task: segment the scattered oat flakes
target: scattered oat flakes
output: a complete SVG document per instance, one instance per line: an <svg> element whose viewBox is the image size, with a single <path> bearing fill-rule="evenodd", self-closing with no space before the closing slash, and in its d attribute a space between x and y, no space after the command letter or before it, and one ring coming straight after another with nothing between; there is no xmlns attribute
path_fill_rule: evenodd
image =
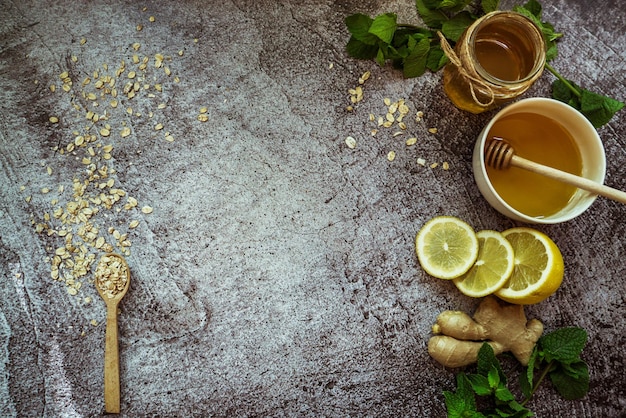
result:
<svg viewBox="0 0 626 418"><path fill-rule="evenodd" d="M405 143L406 143L407 146L411 146L417 143L417 138L415 137L410 137L412 138L408 138Z"/></svg>
<svg viewBox="0 0 626 418"><path fill-rule="evenodd" d="M352 149L356 148L357 143L356 139L351 136L349 136L345 138L345 142L348 147L348 148Z"/></svg>
<svg viewBox="0 0 626 418"><path fill-rule="evenodd" d="M366 71L358 80L359 84L363 84L369 79L371 75L370 71Z"/></svg>
<svg viewBox="0 0 626 418"><path fill-rule="evenodd" d="M394 161L394 160L396 156L396 152L394 151L389 151L389 153L387 155L387 159L390 161Z"/></svg>
<svg viewBox="0 0 626 418"><path fill-rule="evenodd" d="M149 214L153 212L153 208L149 206L144 206L141 208L141 212L145 214Z"/></svg>
<svg viewBox="0 0 626 418"><path fill-rule="evenodd" d="M54 116L49 117L49 119L50 122L55 124L59 122L59 121L58 117Z"/></svg>
<svg viewBox="0 0 626 418"><path fill-rule="evenodd" d="M434 128L430 128L429 127L428 132L432 134L436 134L438 131L438 129L433 127Z"/></svg>

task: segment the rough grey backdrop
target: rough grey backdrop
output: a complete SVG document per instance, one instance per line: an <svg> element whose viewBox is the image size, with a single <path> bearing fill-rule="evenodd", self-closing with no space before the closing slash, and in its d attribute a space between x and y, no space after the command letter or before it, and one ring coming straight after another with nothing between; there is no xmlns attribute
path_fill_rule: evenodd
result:
<svg viewBox="0 0 626 418"><path fill-rule="evenodd" d="M439 73L408 80L394 69L348 58L343 48L349 36L342 19L353 13L398 12L400 20L418 23L413 1L130 1L1 1L0 12L0 416L91 417L104 413L102 373L106 311L87 275L75 296L64 283L51 279L50 258L63 238L35 231L37 223L60 224L44 217L72 200L73 179L85 180L87 146L59 153L87 128L86 108L109 116L90 127L99 156L104 145L112 144L111 160L98 160L116 171L108 174L117 187L138 200L137 208L101 210L91 219L110 243L109 227L129 234L132 281L119 317L123 416L411 416L444 417L443 391L454 388L454 373L431 361L425 349L434 317L445 308L472 311L479 302L460 295L451 283L431 279L419 268L412 245L416 231L432 216L447 214L461 217L477 229L503 230L516 224L491 209L478 192L471 174L471 151L475 137L494 112L473 116L455 109L444 96ZM583 357L591 366L591 389L586 399L565 402L549 387L541 389L529 406L541 417L617 417L626 414L624 282L626 274L624 206L600 198L585 215L565 224L541 227L561 247L567 268L564 284L551 299L526 309L527 316L541 318L548 330L573 325L584 327L590 335ZM617 1L600 2L544 0L545 17L565 33L555 67L580 84L625 101L625 11ZM98 99L99 108L79 92L96 91L81 81L95 72L113 74L124 59L129 73L133 56L165 55L170 76L150 61L135 99L120 97L117 109ZM607 185L626 190L626 112L622 111L600 131L607 151ZM407 118L407 134L393 137L394 130L382 130L372 138L369 114L385 114L384 98L405 99L412 112L424 111L423 121ZM373 75L364 85L364 99L349 113L350 93L366 70ZM526 96L548 96L552 77L546 74ZM73 90L64 93L59 75L68 70ZM346 135L358 140L355 150L344 145ZM112 135L103 138L97 131L109 123ZM419 138L413 147L403 145L409 134ZM128 137L119 136L123 126L132 129ZM140 212L142 206L152 206L153 214ZM140 221L136 229L128 229L130 220ZM389 150L397 152L394 162L387 159ZM505 365L516 373L514 362Z"/></svg>

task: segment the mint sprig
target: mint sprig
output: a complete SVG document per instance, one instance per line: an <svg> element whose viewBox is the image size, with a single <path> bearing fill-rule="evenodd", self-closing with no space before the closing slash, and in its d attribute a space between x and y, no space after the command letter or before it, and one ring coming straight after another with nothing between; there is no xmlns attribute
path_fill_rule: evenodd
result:
<svg viewBox="0 0 626 418"><path fill-rule="evenodd" d="M471 0L416 0L416 9L426 27L397 23L397 16L392 13L382 14L374 18L361 14L356 14L346 17L345 22L351 35L346 47L348 54L357 59L375 59L379 65L383 66L389 61L397 68L402 69L404 77L409 78L421 76L428 70L438 72L448 61L440 46L436 32L440 30L452 46L462 34L478 17L499 9L499 0L482 0L476 8ZM552 85L552 97L566 103L580 111L597 129L611 120L616 112L625 107L623 102L582 88L559 74L550 64L558 54L557 41L563 37L562 33L556 31L552 24L543 20L541 4L536 0L530 0L523 5L515 6L513 10L526 16L534 22L541 30L546 43L546 69L557 78Z"/></svg>
<svg viewBox="0 0 626 418"><path fill-rule="evenodd" d="M554 26L551 24L542 20L542 5L535 0L531 0L522 6L515 6L512 10L525 16L535 23L535 24L542 32L546 45L546 61L549 62L553 60L558 55L557 41L564 36L561 32L556 32Z"/></svg>
<svg viewBox="0 0 626 418"><path fill-rule="evenodd" d="M572 327L557 330L541 337L536 345L526 370L520 375L519 384L525 399L519 403L507 385L507 378L490 345L485 342L478 353L476 373L459 372L456 376L457 386L455 392L443 391L449 418L464 417L509 417L522 418L534 416L532 412L526 405L543 382L548 377L559 394L565 399L572 400L584 397L589 390L589 375L588 366L580 357L587 340L587 333L582 328ZM488 409L478 410L477 397L489 399L479 404L491 405Z"/></svg>
<svg viewBox="0 0 626 418"><path fill-rule="evenodd" d="M444 396L449 418L464 417L510 417L523 418L533 416L532 412L516 401L514 396L507 386L507 379L490 345L485 342L478 353L477 366L477 373L469 374L463 372L457 373L457 390L453 392L444 391ZM493 407L489 410L478 411L477 404L476 396L489 398Z"/></svg>
<svg viewBox="0 0 626 418"><path fill-rule="evenodd" d="M520 386L526 398L525 403L530 399L545 377L549 377L554 386L561 396L569 400L583 398L589 388L589 373L587 364L580 357L587 340L587 334L582 328L572 327L558 330L543 336L539 340L531 356L526 373L520 376ZM540 370L539 377L535 383L534 379L536 370Z"/></svg>
<svg viewBox="0 0 626 418"><path fill-rule="evenodd" d="M580 111L592 124L596 128L600 128L611 120L615 113L624 107L624 103L609 97L581 88L572 81L565 78L560 74L548 63L557 56L557 42L564 34L556 32L553 25L542 20L542 6L535 0L530 0L523 6L516 6L513 10L530 18L542 31L547 46L545 68L557 78L552 84L552 97L569 105Z"/></svg>
<svg viewBox="0 0 626 418"><path fill-rule="evenodd" d="M437 71L446 64L447 59L440 47L435 33L429 29L408 25L398 25L396 15L391 12L377 16L373 19L363 14L356 14L346 17L345 22L352 36L349 41L346 48L349 55L358 59L375 59L382 67L389 59L396 68L402 68L405 78L420 77L426 70Z"/></svg>

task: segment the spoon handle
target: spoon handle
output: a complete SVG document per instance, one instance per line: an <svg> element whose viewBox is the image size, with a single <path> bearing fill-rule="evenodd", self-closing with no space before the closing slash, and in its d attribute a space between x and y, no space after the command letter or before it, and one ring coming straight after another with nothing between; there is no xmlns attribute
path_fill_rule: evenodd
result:
<svg viewBox="0 0 626 418"><path fill-rule="evenodd" d="M117 314L117 303L107 303L107 317L105 347L104 372L104 389L105 411L108 413L120 413L120 392L119 369L118 333Z"/></svg>
<svg viewBox="0 0 626 418"><path fill-rule="evenodd" d="M517 167L549 177L595 194L603 196L622 203L626 204L626 192L621 191L604 185L582 177L531 161L513 154L510 164Z"/></svg>

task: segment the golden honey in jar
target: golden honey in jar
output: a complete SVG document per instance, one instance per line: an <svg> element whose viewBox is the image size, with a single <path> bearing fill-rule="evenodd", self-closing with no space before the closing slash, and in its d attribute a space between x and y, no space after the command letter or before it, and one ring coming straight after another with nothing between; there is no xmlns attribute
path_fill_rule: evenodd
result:
<svg viewBox="0 0 626 418"><path fill-rule="evenodd" d="M545 62L545 41L539 28L529 19L519 13L497 11L486 15L472 24L464 33L458 41L453 52L448 54L451 62L446 65L443 76L444 90L453 103L459 108L474 113L478 113L494 108L515 98L525 92L542 73Z"/></svg>
<svg viewBox="0 0 626 418"><path fill-rule="evenodd" d="M488 138L497 137L504 138L512 145L517 155L532 161L580 176L583 170L581 154L571 134L557 121L541 114L526 112L508 114L496 121L489 131ZM575 187L533 172L512 166L504 170L500 170L487 166L486 171L492 185L498 194L512 207L523 214L537 218L541 218L555 214L566 206L576 191Z"/></svg>

